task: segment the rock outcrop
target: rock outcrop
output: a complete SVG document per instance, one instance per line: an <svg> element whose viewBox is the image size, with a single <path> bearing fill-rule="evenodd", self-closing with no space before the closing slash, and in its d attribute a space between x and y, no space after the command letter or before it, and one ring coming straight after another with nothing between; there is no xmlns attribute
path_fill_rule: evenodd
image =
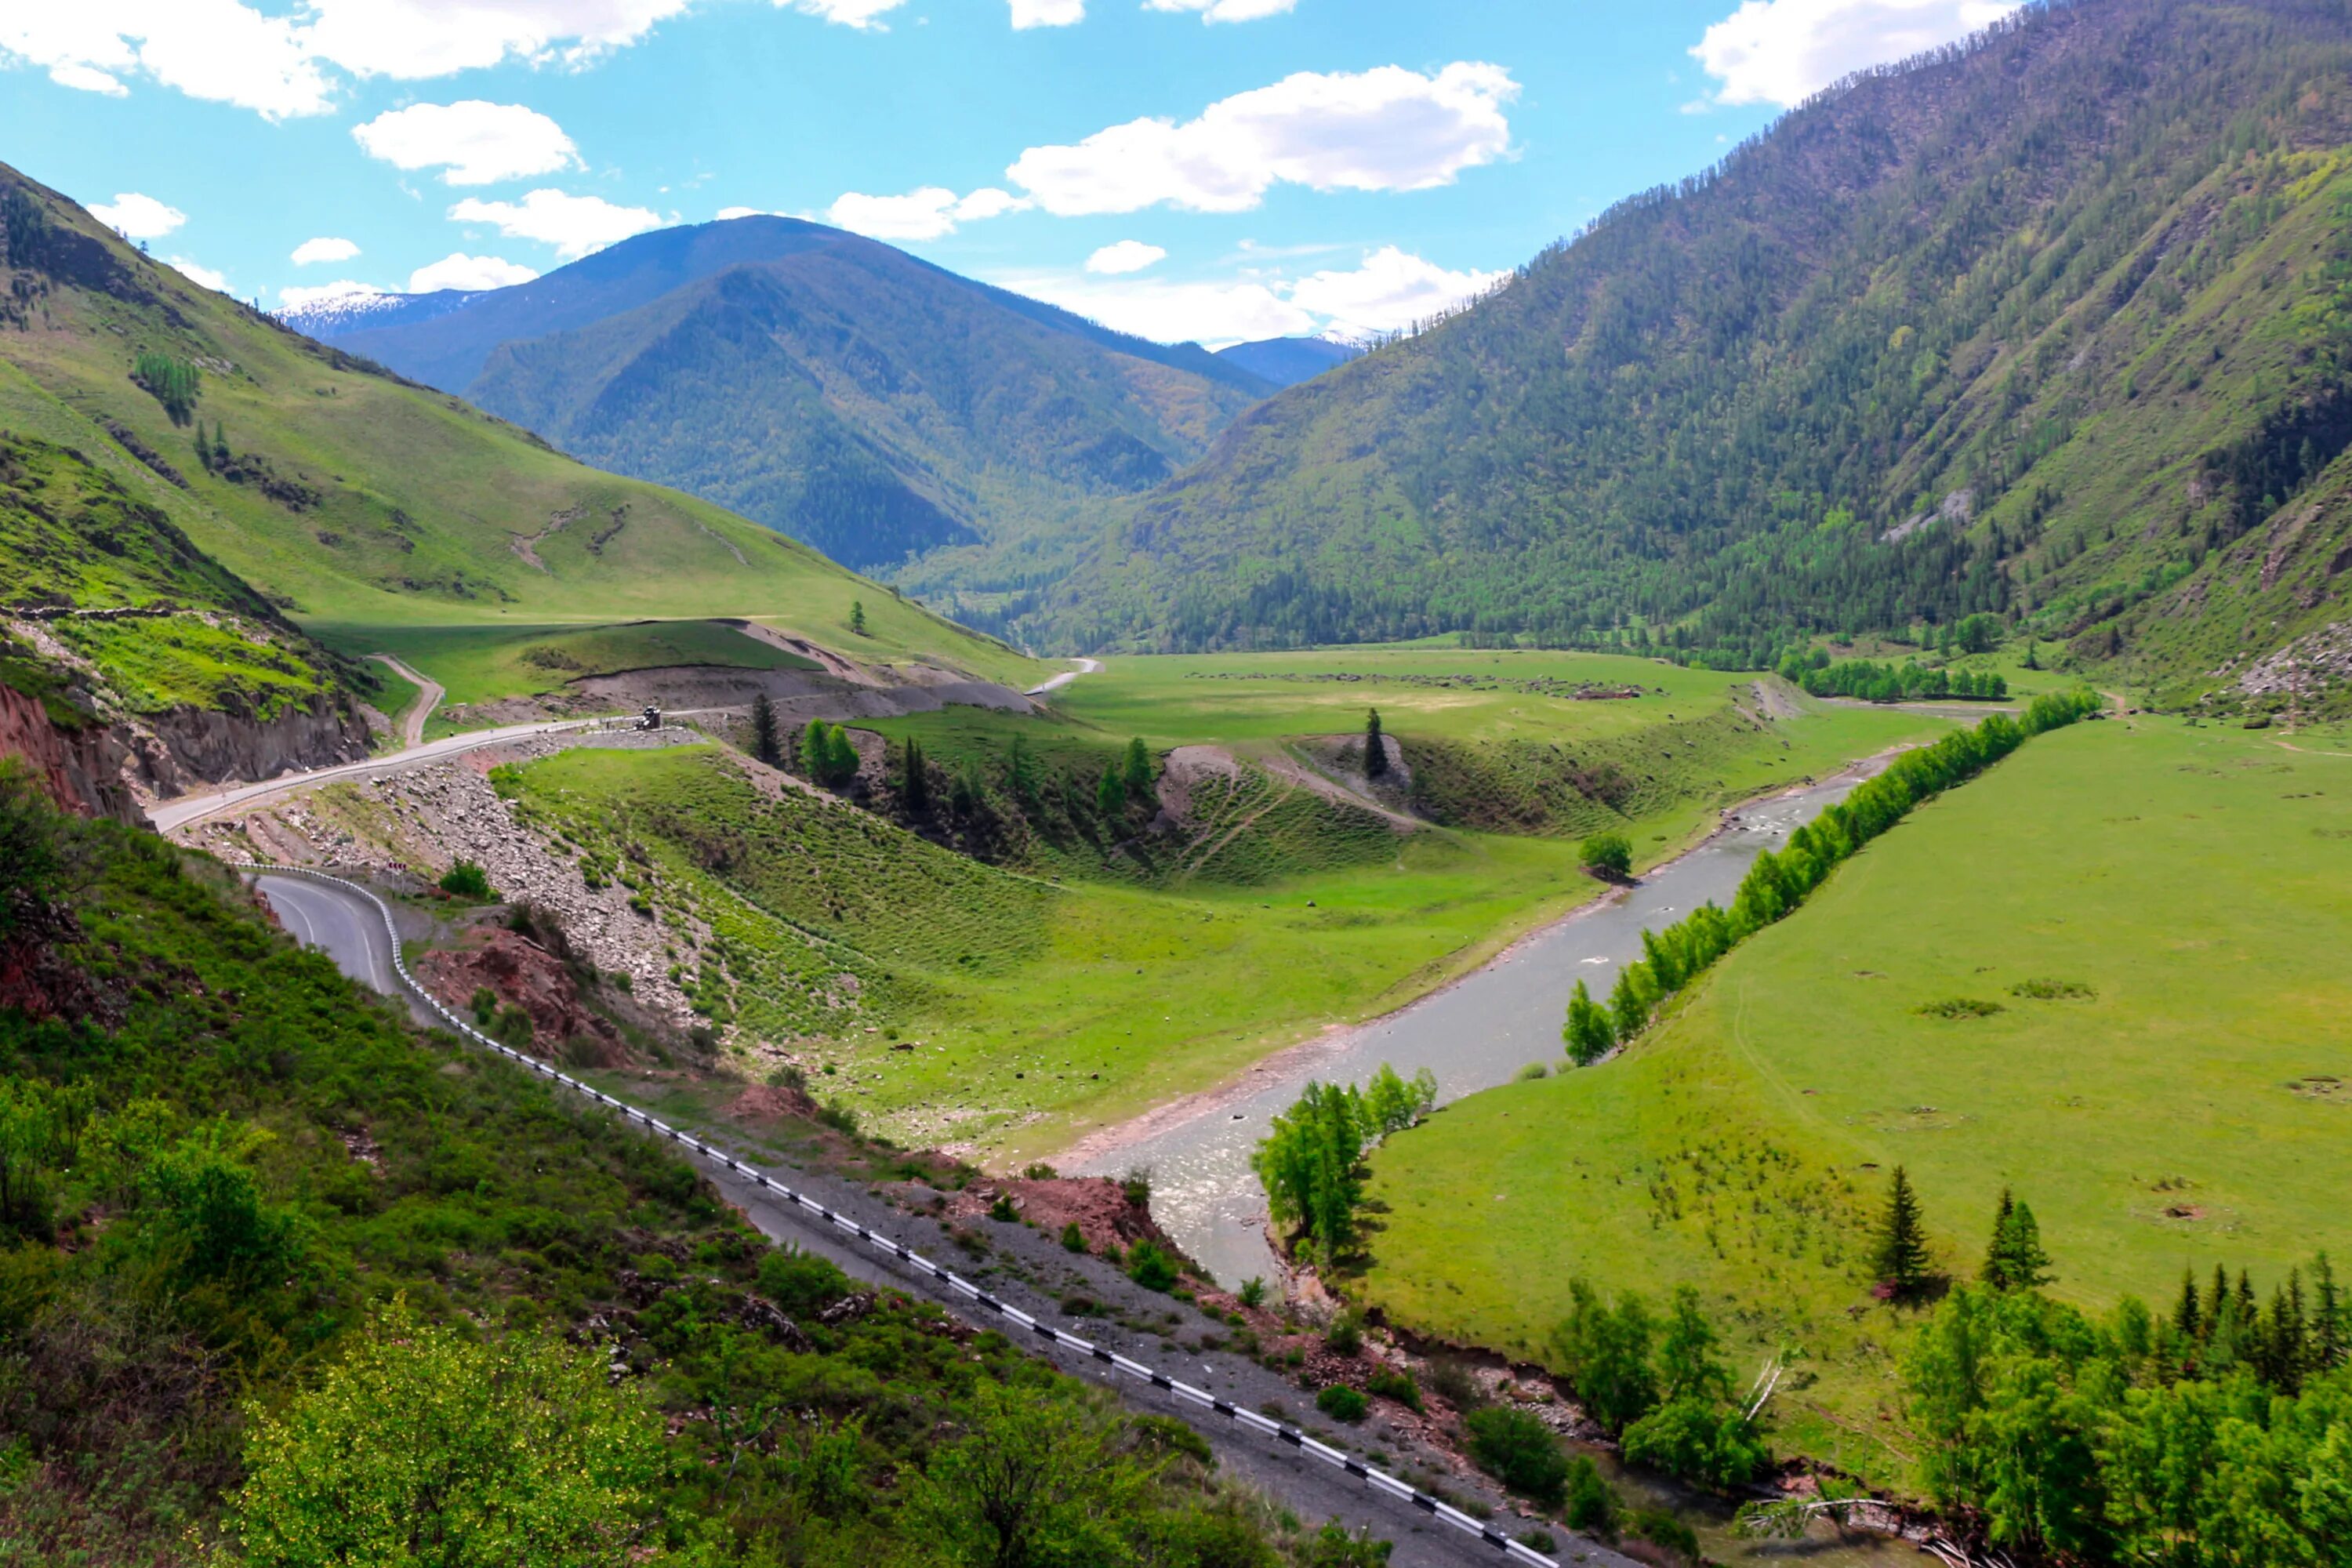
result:
<svg viewBox="0 0 2352 1568"><path fill-rule="evenodd" d="M352 708L339 704L310 711L294 710L267 721L220 710L181 708L141 721L134 763L141 780L159 796L174 796L197 787L238 780L265 781L291 770L362 760L369 753L369 728Z"/></svg>
<svg viewBox="0 0 2352 1568"><path fill-rule="evenodd" d="M40 700L0 685L0 755L21 756L43 780L51 797L60 808L85 816L111 817L128 824L138 820L138 807L121 775L130 753L114 731L96 724L68 731L53 722Z"/></svg>

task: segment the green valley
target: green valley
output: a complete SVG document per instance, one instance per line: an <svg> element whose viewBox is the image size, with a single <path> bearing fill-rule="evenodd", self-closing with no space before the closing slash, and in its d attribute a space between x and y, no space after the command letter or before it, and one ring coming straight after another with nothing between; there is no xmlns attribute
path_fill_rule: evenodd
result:
<svg viewBox="0 0 2352 1568"><path fill-rule="evenodd" d="M2352 1252L2338 1204L2347 1002L2332 953L2352 928L2341 746L2148 720L2081 726L2037 740L1987 775L1924 807L1837 871L1803 910L1732 952L1652 1035L1604 1066L1478 1095L1391 1142L1372 1162L1377 1226L1361 1298L1412 1330L1548 1361L1572 1279L1661 1296L1690 1284L1748 1363L1781 1355L1793 1370L1773 1406L1776 1445L1832 1461L1877 1485L1916 1485L1921 1442L1894 1373L1925 1314L1873 1300L1871 1243L1889 1170L1904 1165L1924 1204L1937 1270L1973 1279L2002 1191L2031 1199L2053 1263L2055 1298L2102 1315L2126 1294L2168 1308L2184 1270L2250 1269L2263 1293L2318 1251Z"/></svg>

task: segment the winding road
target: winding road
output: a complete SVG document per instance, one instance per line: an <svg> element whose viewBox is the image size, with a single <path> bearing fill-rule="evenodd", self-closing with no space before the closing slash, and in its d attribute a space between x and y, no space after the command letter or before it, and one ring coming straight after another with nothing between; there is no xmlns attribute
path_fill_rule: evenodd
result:
<svg viewBox="0 0 2352 1568"><path fill-rule="evenodd" d="M366 656L370 660L380 663L419 689L419 697L407 714L403 724L403 749L413 750L424 745L424 730L432 713L446 697L446 689L389 655L378 653Z"/></svg>
<svg viewBox="0 0 2352 1568"><path fill-rule="evenodd" d="M1168 1299L1144 1293L1107 1263L1065 1254L1056 1237L1015 1226L995 1227L989 1243L1012 1267L990 1268L986 1289L950 1273L917 1250L940 1239L931 1226L877 1202L866 1186L794 1170L788 1187L757 1165L481 1037L415 989L394 949L391 910L367 890L339 879L244 868L297 940L330 954L345 973L470 1038L671 1140L764 1235L824 1255L855 1277L934 1302L975 1327L1013 1333L1068 1373L1107 1387L1135 1410L1184 1420L1211 1444L1225 1473L1259 1488L1303 1520L1334 1519L1394 1541L1391 1568L1461 1568L1513 1562L1529 1568L1557 1568L1554 1559L1506 1536L1516 1523L1483 1479L1454 1479L1496 1511L1491 1521L1473 1517L1291 1425L1282 1408L1299 1398L1297 1384L1242 1355L1204 1344L1191 1348L1097 1320L1092 1340L1053 1326L1061 1295L1076 1284L1129 1320L1159 1315ZM1637 1568L1633 1561L1587 1540L1569 1538L1570 1556L1594 1568ZM1375 1433L1339 1439L1353 1445Z"/></svg>
<svg viewBox="0 0 2352 1568"><path fill-rule="evenodd" d="M1034 698L1050 694L1066 686L1083 675L1098 673L1104 667L1101 661L1088 658L1080 658L1075 661L1081 667L1077 669L1062 673L1027 690L1024 695Z"/></svg>

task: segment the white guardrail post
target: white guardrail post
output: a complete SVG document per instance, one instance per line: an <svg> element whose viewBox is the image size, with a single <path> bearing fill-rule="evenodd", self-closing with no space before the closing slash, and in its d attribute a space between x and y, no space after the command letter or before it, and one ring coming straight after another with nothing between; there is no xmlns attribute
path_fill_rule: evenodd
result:
<svg viewBox="0 0 2352 1568"><path fill-rule="evenodd" d="M1371 1490L1412 1507L1450 1527L1477 1538L1511 1561L1537 1568L1559 1568L1555 1561L1462 1510L1271 1417L1247 1410L1093 1342L1046 1324L908 1247L803 1194L761 1170L551 1066L485 1036L419 984L407 970L390 908L376 893L350 880L306 868L228 860L232 868L257 875L297 875L332 884L369 900L383 917L396 973L403 983L463 1037L622 1115L656 1134L684 1145L879 1252L929 1278L1033 1336L1075 1352L1339 1470L1360 1479Z"/></svg>

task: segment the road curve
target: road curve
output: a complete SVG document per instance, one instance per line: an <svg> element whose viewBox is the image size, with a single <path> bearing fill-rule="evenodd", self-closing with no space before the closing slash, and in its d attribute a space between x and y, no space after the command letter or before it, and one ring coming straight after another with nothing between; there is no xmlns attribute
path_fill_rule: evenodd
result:
<svg viewBox="0 0 2352 1568"><path fill-rule="evenodd" d="M1083 675L1099 672L1104 668L1101 661L1088 658L1080 658L1076 661L1081 668L1076 670L1064 672L1026 691L1024 695L1033 697L1047 695L1065 687Z"/></svg>
<svg viewBox="0 0 2352 1568"><path fill-rule="evenodd" d="M230 809L251 805L292 792L329 783L378 777L514 740L592 727L605 721L593 719L533 722L455 735L371 759L285 774L273 780L160 802L149 809L150 821L158 831L167 833Z"/></svg>
<svg viewBox="0 0 2352 1568"><path fill-rule="evenodd" d="M366 656L373 661L382 664L418 688L420 696L407 715L403 726L403 746L411 751L424 745L424 729L430 716L446 696L446 689L437 683L387 654L377 653Z"/></svg>
<svg viewBox="0 0 2352 1568"><path fill-rule="evenodd" d="M295 877L265 875L255 878L255 886L286 930L306 947L325 952L346 975L381 994L398 998L404 994L396 974L391 934L374 907L334 886Z"/></svg>
<svg viewBox="0 0 2352 1568"><path fill-rule="evenodd" d="M1108 1386L1132 1406L1181 1418L1199 1430L1233 1470L1306 1517L1334 1517L1393 1537L1392 1568L1464 1568L1507 1562L1528 1568L1559 1568L1553 1558L1508 1537L1505 1531L1309 1435L1282 1417L1245 1405L1244 1380L1274 1375L1229 1352L1199 1348L1202 1385L1181 1381L1121 1352L1121 1341L1139 1354L1165 1353L1167 1348L1110 1328L1091 1342L1046 1322L1055 1302L1013 1276L993 1280L986 1289L926 1258L898 1236L907 1220L871 1203L862 1188L797 1172L789 1186L759 1166L483 1035L417 985L394 949L390 908L365 888L322 873L232 862L255 879L297 938L328 950L349 973L385 994L431 1009L433 1022L678 1144L765 1235L814 1247L858 1276L939 1303L976 1327L995 1329L1038 1349L1064 1371ZM1598 1568L1636 1568L1631 1561L1581 1539L1570 1538L1571 1555ZM354 946L343 921L375 928ZM278 898L298 883L313 900ZM388 976L376 965L378 953L388 954ZM1295 1392L1286 1379L1267 1385ZM344 960L360 953L358 970Z"/></svg>

